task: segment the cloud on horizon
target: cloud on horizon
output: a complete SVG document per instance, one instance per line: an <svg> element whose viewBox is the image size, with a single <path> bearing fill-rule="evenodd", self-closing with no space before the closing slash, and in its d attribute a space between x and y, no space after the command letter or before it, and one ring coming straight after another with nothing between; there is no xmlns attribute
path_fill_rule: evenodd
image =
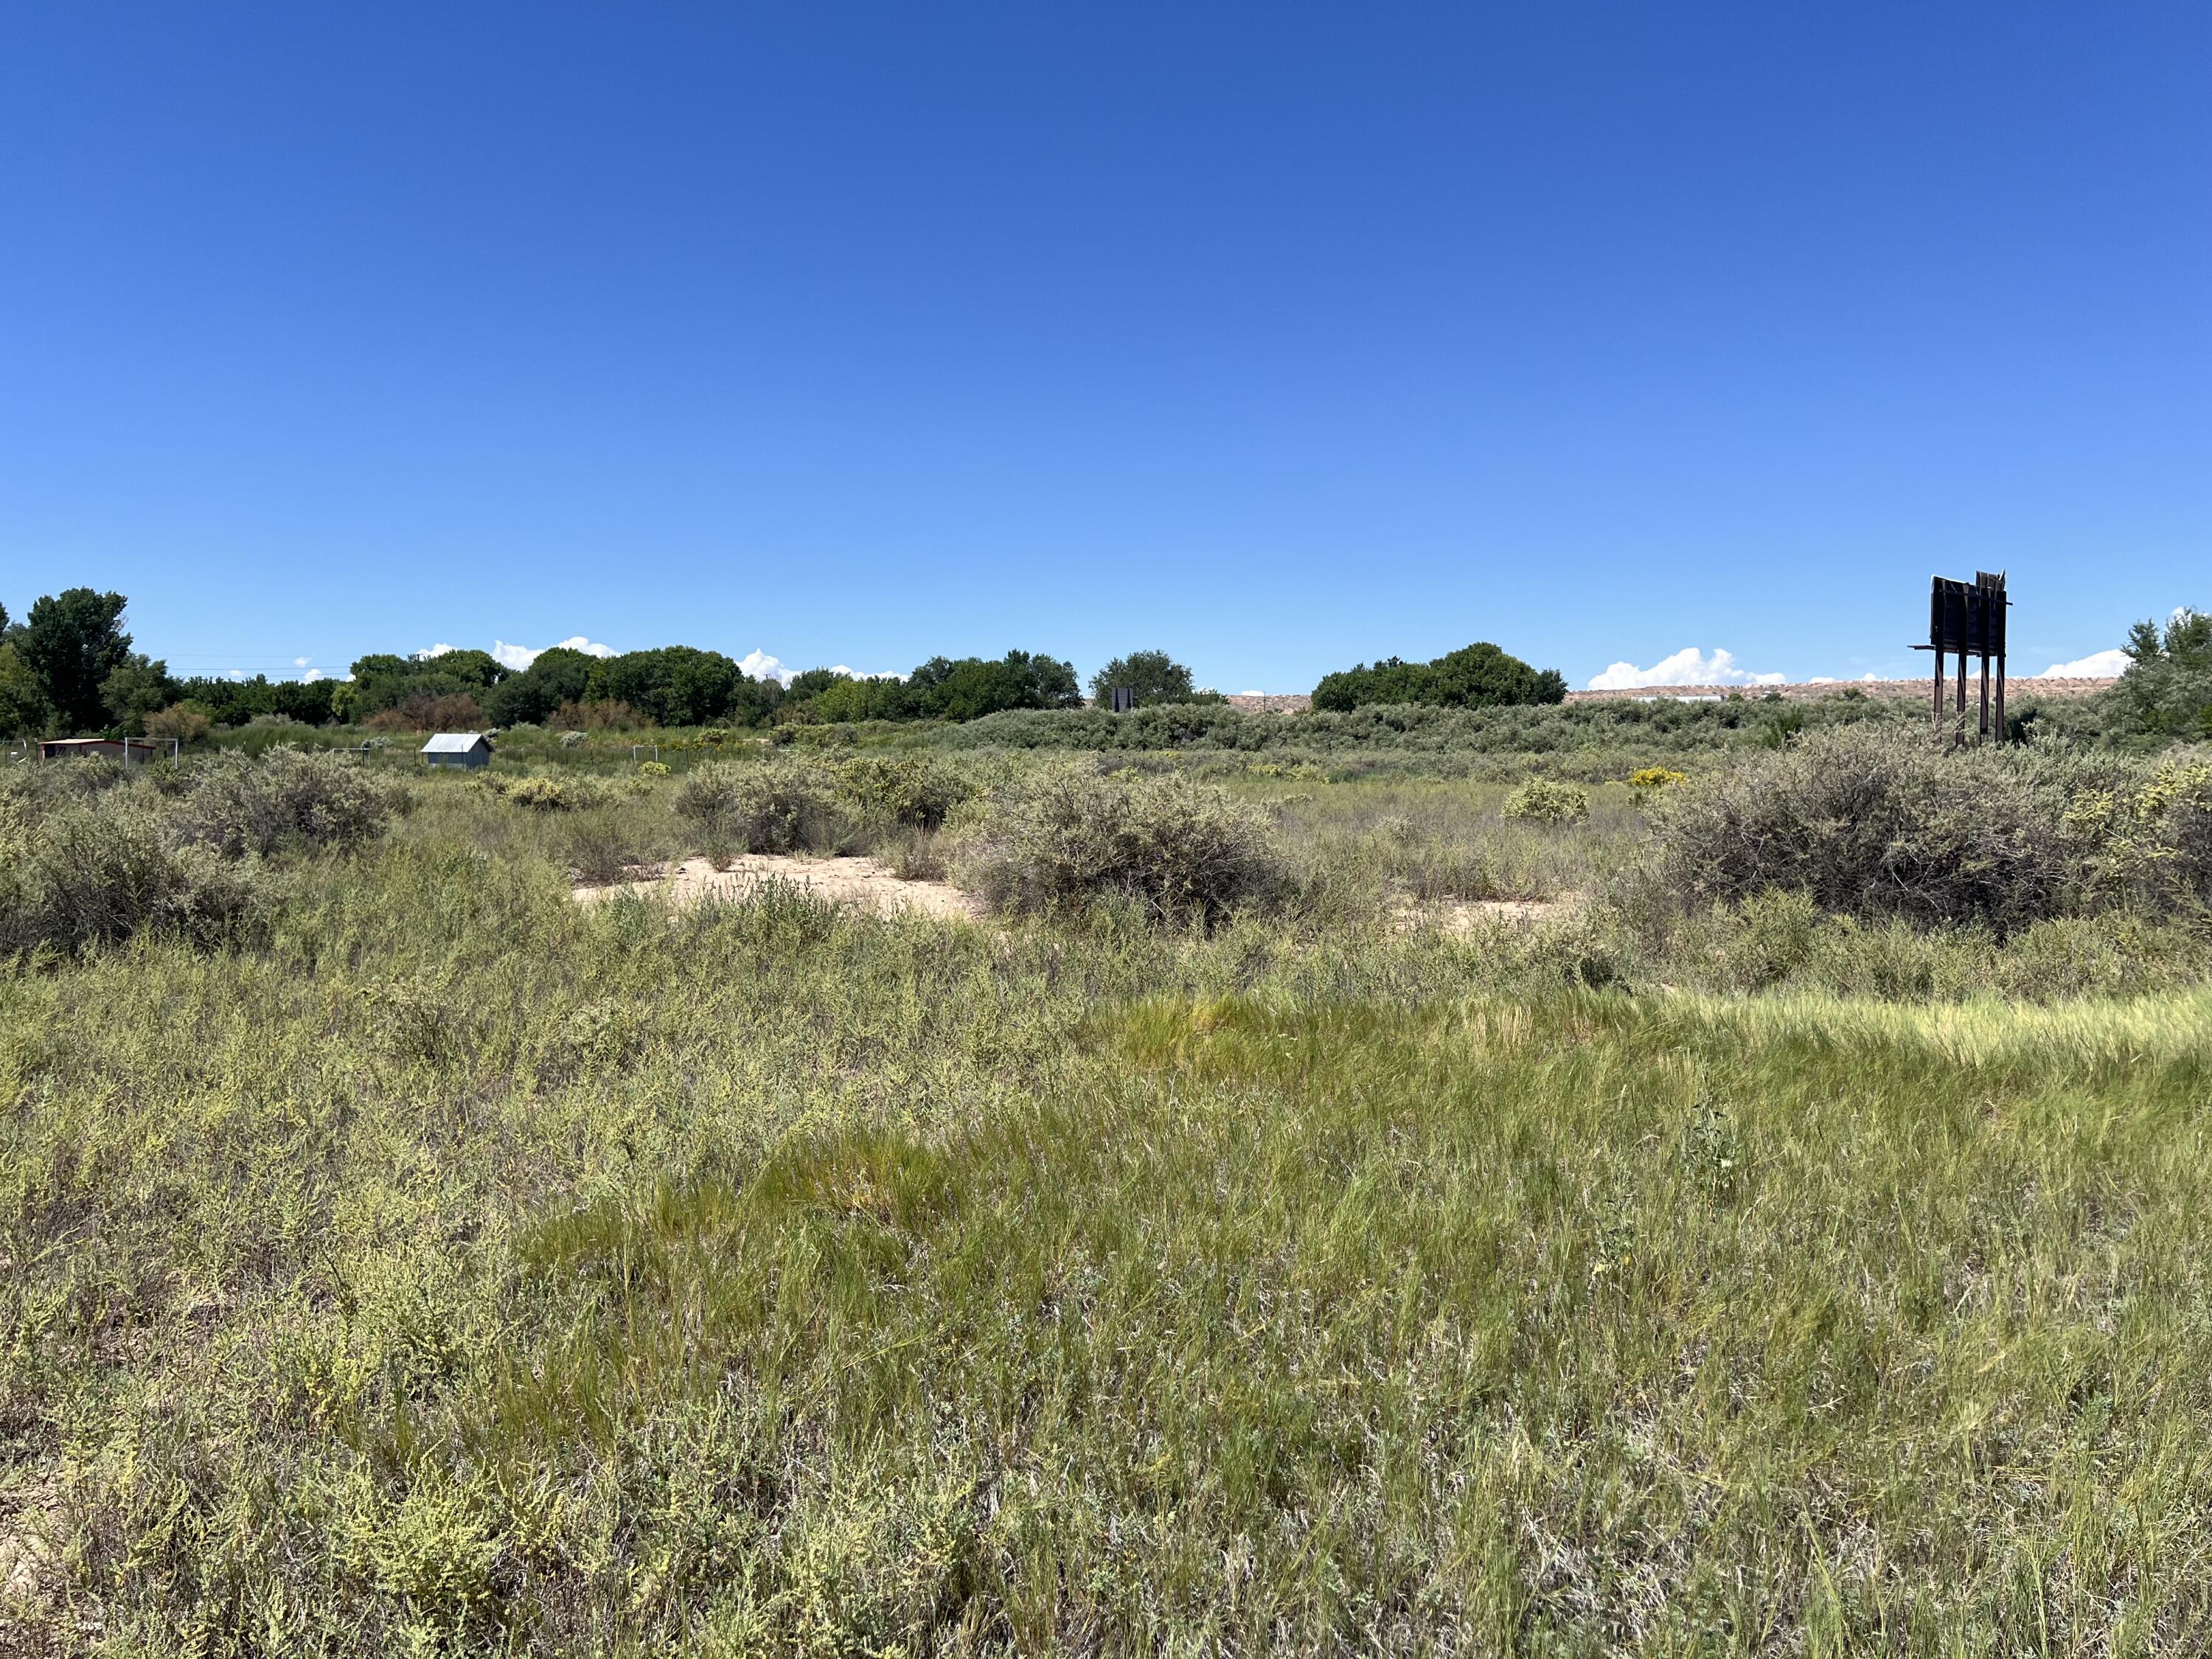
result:
<svg viewBox="0 0 2212 1659"><path fill-rule="evenodd" d="M1598 690L1709 684L1742 685L1784 684L1786 677L1779 672L1755 673L1739 668L1730 651L1717 648L1709 658L1692 645L1664 658L1646 670L1627 662L1616 662L1589 681L1587 689Z"/></svg>
<svg viewBox="0 0 2212 1659"><path fill-rule="evenodd" d="M617 654L612 648L580 635L555 642L555 646L534 648L512 644L495 639L489 653L495 660L513 672L526 672L545 649L558 648L574 650L596 658L610 658ZM428 655L441 654L451 647L434 647Z"/></svg>
<svg viewBox="0 0 2212 1659"><path fill-rule="evenodd" d="M755 680L772 679L787 687L799 671L789 669L776 657L756 648L738 662L739 668Z"/></svg>
<svg viewBox="0 0 2212 1659"><path fill-rule="evenodd" d="M2124 673L2132 660L2123 649L2112 648L2098 652L2074 661L2051 665L2033 678L2113 678Z"/></svg>
<svg viewBox="0 0 2212 1659"><path fill-rule="evenodd" d="M780 658L757 649L740 660L738 665L747 675L757 680L772 679L787 688L799 672L786 665ZM908 677L902 673L874 674L857 671L842 663L830 665L830 672L855 679L905 680Z"/></svg>

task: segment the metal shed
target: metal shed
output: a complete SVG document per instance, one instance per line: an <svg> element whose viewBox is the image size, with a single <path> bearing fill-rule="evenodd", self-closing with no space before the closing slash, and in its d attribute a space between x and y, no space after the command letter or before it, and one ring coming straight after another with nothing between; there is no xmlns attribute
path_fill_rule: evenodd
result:
<svg viewBox="0 0 2212 1659"><path fill-rule="evenodd" d="M427 763L435 766L448 766L474 769L487 766L492 756L492 742L488 732L435 733L423 744L420 753Z"/></svg>
<svg viewBox="0 0 2212 1659"><path fill-rule="evenodd" d="M149 740L137 738L120 739L88 738L43 740L40 744L41 758L51 759L76 757L102 758L141 763L161 757L164 748Z"/></svg>

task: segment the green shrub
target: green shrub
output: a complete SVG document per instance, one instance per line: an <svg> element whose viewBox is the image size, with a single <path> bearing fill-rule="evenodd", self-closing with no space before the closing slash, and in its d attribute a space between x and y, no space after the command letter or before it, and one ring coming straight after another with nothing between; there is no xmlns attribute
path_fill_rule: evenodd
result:
<svg viewBox="0 0 2212 1659"><path fill-rule="evenodd" d="M1534 778L1513 790L1501 808L1501 817L1555 823L1572 822L1587 817L1589 799L1587 792L1577 785L1545 778Z"/></svg>
<svg viewBox="0 0 2212 1659"><path fill-rule="evenodd" d="M2178 903L2198 907L2212 902L2212 763L2172 761L2160 766L2148 780L2123 787L2085 789L2069 802L2064 822L2069 844L2084 860L2092 885L2106 895L2165 905Z"/></svg>
<svg viewBox="0 0 2212 1659"><path fill-rule="evenodd" d="M1210 927L1240 908L1278 898L1284 889L1284 871L1263 815L1214 788L1177 775L1144 779L1125 772L1103 777L1079 767L1051 769L996 799L964 838L958 866L963 882L995 911L1011 914L1068 911L1101 897L1132 900L1158 921Z"/></svg>
<svg viewBox="0 0 2212 1659"><path fill-rule="evenodd" d="M179 702L146 716L143 730L148 737L158 740L174 740L184 743L196 743L209 738L214 725L206 713L187 702Z"/></svg>
<svg viewBox="0 0 2212 1659"><path fill-rule="evenodd" d="M1805 894L1825 912L1871 918L1895 916L1924 926L1980 922L2002 933L2062 911L2070 895L2069 864L2055 803L1994 750L1939 753L1924 738L1837 730L1811 734L1792 745L1667 793L1655 816L1658 878L1678 899L1692 903L1735 902L1775 890Z"/></svg>
<svg viewBox="0 0 2212 1659"><path fill-rule="evenodd" d="M844 762L836 775L836 787L864 820L927 831L938 830L955 807L976 795L975 784L940 760L927 754L861 754Z"/></svg>
<svg viewBox="0 0 2212 1659"><path fill-rule="evenodd" d="M574 812L565 817L555 838L556 855L565 860L576 881L585 884L598 885L649 878L659 868L659 849L634 812L611 806Z"/></svg>
<svg viewBox="0 0 2212 1659"><path fill-rule="evenodd" d="M839 792L833 767L814 757L778 757L751 763L714 763L690 772L677 790L673 808L680 819L698 831L711 850L730 846L754 854L830 853L847 851L854 829L854 814Z"/></svg>
<svg viewBox="0 0 2212 1659"><path fill-rule="evenodd" d="M121 797L64 805L33 824L21 820L0 833L0 958L46 950L65 955L120 943L145 930L205 946L254 936L264 926L273 898L272 884L257 860L229 860L205 844L177 846L164 833L160 819L135 801Z"/></svg>
<svg viewBox="0 0 2212 1659"><path fill-rule="evenodd" d="M1687 780L1686 774L1656 765L1640 769L1632 774L1626 781L1630 786L1638 791L1653 793L1685 783Z"/></svg>
<svg viewBox="0 0 2212 1659"><path fill-rule="evenodd" d="M488 774L483 776L486 787L514 805L539 812L563 812L586 809L603 804L606 793L591 780L575 776L528 775L515 777L501 777Z"/></svg>
<svg viewBox="0 0 2212 1659"><path fill-rule="evenodd" d="M169 819L170 836L179 842L207 846L224 856L266 855L295 847L347 848L361 845L383 834L392 811L392 792L356 763L338 756L280 745L255 758L234 750L220 754L184 774L188 786Z"/></svg>

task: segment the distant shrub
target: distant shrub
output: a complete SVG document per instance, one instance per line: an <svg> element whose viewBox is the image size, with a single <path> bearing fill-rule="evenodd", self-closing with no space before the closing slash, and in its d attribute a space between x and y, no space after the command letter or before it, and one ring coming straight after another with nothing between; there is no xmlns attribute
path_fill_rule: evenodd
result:
<svg viewBox="0 0 2212 1659"><path fill-rule="evenodd" d="M435 695L419 690L369 715L363 723L370 730L386 732L477 731L489 723L479 702L471 691L449 691ZM265 717L254 715L256 723Z"/></svg>
<svg viewBox="0 0 2212 1659"><path fill-rule="evenodd" d="M1980 922L2002 933L2060 912L2069 900L2069 871L2056 805L1994 751L1938 752L1923 738L1836 730L1808 735L1794 744L1668 792L1655 813L1658 872L1664 884L1684 902L1736 903L1770 891L1800 892L1829 913L1873 918L1897 916L1922 926Z"/></svg>
<svg viewBox="0 0 2212 1659"><path fill-rule="evenodd" d="M638 776L649 779L665 778L672 775L672 769L665 763L657 761L647 761L640 763L637 769Z"/></svg>
<svg viewBox="0 0 2212 1659"><path fill-rule="evenodd" d="M585 701L572 700L562 702L552 710L548 721L553 726L578 730L634 730L649 723L646 716L629 702L617 700Z"/></svg>
<svg viewBox="0 0 2212 1659"><path fill-rule="evenodd" d="M1124 773L1103 777L1081 768L1058 768L1019 784L994 801L964 839L957 866L963 880L991 908L1006 914L1066 911L1103 896L1134 901L1157 921L1211 927L1238 908L1277 898L1283 888L1283 869L1263 815L1213 787L1180 776L1143 778Z"/></svg>
<svg viewBox="0 0 2212 1659"><path fill-rule="evenodd" d="M291 847L352 847L381 836L392 813L392 793L354 763L334 755L276 746L256 758L233 751L211 757L185 775L185 788L169 821L173 838L182 843L204 845L225 856L267 855Z"/></svg>
<svg viewBox="0 0 2212 1659"><path fill-rule="evenodd" d="M1588 792L1576 785L1550 779L1534 778L1521 785L1509 795L1501 810L1501 817L1553 823L1571 822L1586 817L1589 810Z"/></svg>
<svg viewBox="0 0 2212 1659"><path fill-rule="evenodd" d="M147 716L144 724L146 736L158 740L191 743L205 739L213 730L213 723L208 714L187 703L180 702Z"/></svg>
<svg viewBox="0 0 2212 1659"><path fill-rule="evenodd" d="M930 831L940 829L952 809L977 794L975 786L943 761L927 754L861 754L844 762L836 773L836 787L863 819Z"/></svg>
<svg viewBox="0 0 2212 1659"><path fill-rule="evenodd" d="M829 853L846 850L854 825L852 813L837 790L835 774L826 764L812 758L780 757L750 764L713 763L688 773L677 790L673 805L678 818L699 831L711 850L731 846L754 854Z"/></svg>
<svg viewBox="0 0 2212 1659"><path fill-rule="evenodd" d="M483 775L485 787L515 806L539 812L565 812L598 805L605 799L605 791L589 779L573 776L527 775L508 778L489 774Z"/></svg>
<svg viewBox="0 0 2212 1659"><path fill-rule="evenodd" d="M1687 775L1682 772L1653 765L1641 769L1631 774L1627 781L1631 787L1639 791L1654 793L1687 782Z"/></svg>

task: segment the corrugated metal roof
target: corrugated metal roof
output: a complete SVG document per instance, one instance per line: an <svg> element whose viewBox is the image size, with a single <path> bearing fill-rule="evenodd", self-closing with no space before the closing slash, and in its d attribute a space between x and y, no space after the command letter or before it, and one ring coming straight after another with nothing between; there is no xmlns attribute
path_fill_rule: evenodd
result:
<svg viewBox="0 0 2212 1659"><path fill-rule="evenodd" d="M440 753L465 753L488 741L484 734L474 732L436 733L426 742L419 752L425 754Z"/></svg>

